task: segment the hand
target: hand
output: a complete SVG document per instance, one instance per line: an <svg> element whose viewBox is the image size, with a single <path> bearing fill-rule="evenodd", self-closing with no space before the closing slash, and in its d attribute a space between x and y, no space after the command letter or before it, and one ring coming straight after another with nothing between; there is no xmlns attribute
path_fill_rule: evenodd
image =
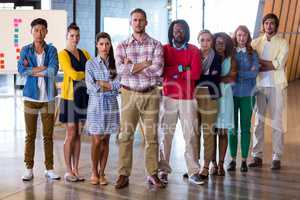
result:
<svg viewBox="0 0 300 200"><path fill-rule="evenodd" d="M218 71L216 70L215 69L212 73L212 75L214 75L218 74Z"/></svg>
<svg viewBox="0 0 300 200"><path fill-rule="evenodd" d="M146 60L140 63L134 64L132 72L133 74L137 74L141 72L146 68L152 65L152 61L150 60Z"/></svg>
<svg viewBox="0 0 300 200"><path fill-rule="evenodd" d="M23 65L24 67L28 67L29 63L27 59L24 59L23 61Z"/></svg>
<svg viewBox="0 0 300 200"><path fill-rule="evenodd" d="M34 77L44 77L44 75L40 73L36 73L31 75Z"/></svg>
<svg viewBox="0 0 300 200"><path fill-rule="evenodd" d="M152 65L152 61L150 60L146 60L142 62L142 63L145 68L151 66Z"/></svg>
<svg viewBox="0 0 300 200"><path fill-rule="evenodd" d="M33 67L32 69L33 73L38 73L48 68L45 66L36 66L38 67Z"/></svg>
<svg viewBox="0 0 300 200"><path fill-rule="evenodd" d="M180 77L178 76L180 75L176 74L171 77L174 79L178 79Z"/></svg>
<svg viewBox="0 0 300 200"><path fill-rule="evenodd" d="M126 64L132 64L132 62L129 58L125 58L124 60L124 64L128 65Z"/></svg>
<svg viewBox="0 0 300 200"><path fill-rule="evenodd" d="M111 91L112 89L112 85L107 81L97 80L97 83L101 89L102 90L105 92L107 91Z"/></svg>

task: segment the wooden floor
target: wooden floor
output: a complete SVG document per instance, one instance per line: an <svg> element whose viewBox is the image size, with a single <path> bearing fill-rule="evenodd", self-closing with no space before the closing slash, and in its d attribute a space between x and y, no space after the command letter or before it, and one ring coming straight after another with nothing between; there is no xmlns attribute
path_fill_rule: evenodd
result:
<svg viewBox="0 0 300 200"><path fill-rule="evenodd" d="M89 185L88 181L81 183L66 183L62 180L53 182L45 179L43 175L44 170L42 140L40 133L37 139L36 144L35 166L34 171L35 177L33 181L28 183L22 182L21 178L24 168L23 159L24 133L24 124L22 103L20 98L6 97L0 97L0 108L1 112L0 119L0 199L15 200L44 200L53 199L57 200L102 199L135 199L139 200L146 199L173 199L171 200L194 199L282 199L287 200L300 199L300 125L299 121L300 111L300 80L290 84L288 91L288 123L287 125L288 131L285 137L285 150L283 160L283 168L278 172L272 172L270 169L271 153L271 134L267 132L265 148L264 164L263 169L251 170L243 176L238 169L236 173L227 173L225 177L211 177L206 185L200 186L192 185L182 178L182 174L186 171L183 155L184 146L180 130L177 128L172 154L172 158L171 162L174 169L173 173L169 178L169 185L164 189L156 189L148 185L145 181L145 175L143 160L143 147L141 143L140 135L136 135L136 140L134 148L134 161L132 175L130 178L130 186L122 190L115 190L113 184L117 176L116 165L118 159L117 152L118 149L113 137L111 141L109 160L106 173L110 183L108 186L102 187ZM64 133L62 129L58 127L55 132L55 142L54 146L55 160L55 167L58 173L63 176L64 172L63 151L63 141ZM88 179L90 175L90 145L87 139L82 145L82 149L80 169L81 173Z"/></svg>

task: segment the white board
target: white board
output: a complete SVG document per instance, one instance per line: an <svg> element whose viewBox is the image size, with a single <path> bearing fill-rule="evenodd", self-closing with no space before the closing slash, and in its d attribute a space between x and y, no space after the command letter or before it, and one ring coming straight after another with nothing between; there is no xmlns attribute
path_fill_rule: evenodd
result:
<svg viewBox="0 0 300 200"><path fill-rule="evenodd" d="M33 42L33 39L31 33L31 28L30 23L36 18L42 18L47 20L48 26L48 33L45 39L47 43L52 43L56 47L58 51L65 48L66 35L67 21L67 15L66 11L62 10L0 10L0 74L13 74L17 73L17 61L19 57L19 52L23 46Z"/></svg>

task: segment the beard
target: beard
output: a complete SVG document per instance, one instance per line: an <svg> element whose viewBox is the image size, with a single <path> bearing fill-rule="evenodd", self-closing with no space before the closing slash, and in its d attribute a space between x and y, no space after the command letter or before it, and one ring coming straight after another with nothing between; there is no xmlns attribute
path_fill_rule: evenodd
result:
<svg viewBox="0 0 300 200"><path fill-rule="evenodd" d="M174 42L178 43L179 44L183 44L185 42L184 39L185 38L178 37L176 38L174 38Z"/></svg>
<svg viewBox="0 0 300 200"><path fill-rule="evenodd" d="M272 34L276 33L276 31L272 29L270 30L267 29L265 32L270 35L274 35Z"/></svg>
<svg viewBox="0 0 300 200"><path fill-rule="evenodd" d="M134 32L140 34L145 32L145 28L138 28L134 29Z"/></svg>

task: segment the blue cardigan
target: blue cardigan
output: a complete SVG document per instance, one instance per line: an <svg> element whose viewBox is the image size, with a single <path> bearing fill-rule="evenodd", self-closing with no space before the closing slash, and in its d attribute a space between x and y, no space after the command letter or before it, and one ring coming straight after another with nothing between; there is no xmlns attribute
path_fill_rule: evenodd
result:
<svg viewBox="0 0 300 200"><path fill-rule="evenodd" d="M33 43L23 47L20 53L20 58L18 61L18 71L20 75L26 77L26 82L24 86L23 92L23 96L38 100L39 98L38 77L32 76L34 67L37 67L37 60ZM45 44L44 50L45 52L45 56L44 65L48 68L41 72L44 76L46 84L47 93L49 101L53 100L57 94L55 83L55 77L58 71L58 62L57 49L51 45ZM28 62L28 66L24 66L24 62L25 58Z"/></svg>
<svg viewBox="0 0 300 200"><path fill-rule="evenodd" d="M233 95L239 97L254 96L256 91L256 78L259 71L259 61L258 54L254 51L251 57L248 52L236 52L235 54L235 58L237 62L237 66L238 70L237 79L235 83L232 87L233 91ZM251 69L252 65L253 67L254 65L255 69L253 72Z"/></svg>

